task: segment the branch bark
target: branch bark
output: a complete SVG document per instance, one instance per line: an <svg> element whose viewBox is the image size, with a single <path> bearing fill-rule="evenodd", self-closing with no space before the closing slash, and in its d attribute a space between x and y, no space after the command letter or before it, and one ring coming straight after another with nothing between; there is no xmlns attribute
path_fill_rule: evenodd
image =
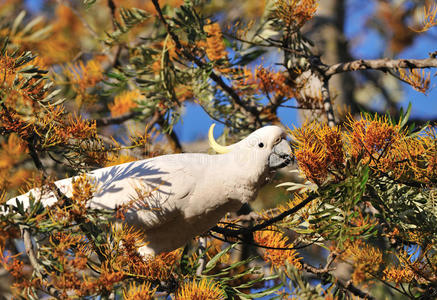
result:
<svg viewBox="0 0 437 300"><path fill-rule="evenodd" d="M21 228L23 240L25 248L26 253L29 259L29 261L37 276L43 279L48 276L42 273L43 269L43 268L39 263L37 258L35 252L31 237L29 228ZM57 299L61 298L60 297L58 290L56 290L53 286L49 285L48 284L45 288L41 287L39 287L43 292Z"/></svg>
<svg viewBox="0 0 437 300"><path fill-rule="evenodd" d="M42 270L41 266L40 266L36 257L33 245L31 238L30 231L28 228L22 228L21 230L26 253L29 258L30 263L37 275L37 276L41 276L42 274L41 270Z"/></svg>
<svg viewBox="0 0 437 300"><path fill-rule="evenodd" d="M332 128L336 125L333 107L328 86L329 86L328 82L329 82L327 77L326 76L321 87L321 91L323 102L324 109L326 114L328 126Z"/></svg>
<svg viewBox="0 0 437 300"><path fill-rule="evenodd" d="M381 59L367 60L361 59L348 62L335 64L330 66L326 69L324 73L326 76L330 76L341 73L346 72L361 70L367 70L371 69L376 70L380 70L384 71L388 69L399 68L428 68L437 67L437 58L431 58L421 59Z"/></svg>

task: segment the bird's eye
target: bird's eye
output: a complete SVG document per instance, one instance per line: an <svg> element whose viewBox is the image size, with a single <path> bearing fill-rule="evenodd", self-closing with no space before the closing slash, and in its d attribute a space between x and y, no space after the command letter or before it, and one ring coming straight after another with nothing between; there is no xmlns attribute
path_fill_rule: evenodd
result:
<svg viewBox="0 0 437 300"><path fill-rule="evenodd" d="M263 148L264 146L264 144L262 142L258 144L259 148Z"/></svg>

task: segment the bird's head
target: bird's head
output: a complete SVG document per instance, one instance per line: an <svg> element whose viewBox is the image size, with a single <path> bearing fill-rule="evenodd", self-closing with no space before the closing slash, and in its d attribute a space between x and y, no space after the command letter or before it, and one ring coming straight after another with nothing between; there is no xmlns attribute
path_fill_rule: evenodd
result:
<svg viewBox="0 0 437 300"><path fill-rule="evenodd" d="M292 160L292 151L289 144L286 139L286 134L279 126L265 126L255 131L239 142L228 146L222 146L216 142L213 135L213 130L216 124L212 124L209 130L208 136L210 145L216 152L221 154L230 153L240 153L247 156L241 158L241 159L254 162L255 161L263 161L267 163L269 168L274 170L287 166Z"/></svg>

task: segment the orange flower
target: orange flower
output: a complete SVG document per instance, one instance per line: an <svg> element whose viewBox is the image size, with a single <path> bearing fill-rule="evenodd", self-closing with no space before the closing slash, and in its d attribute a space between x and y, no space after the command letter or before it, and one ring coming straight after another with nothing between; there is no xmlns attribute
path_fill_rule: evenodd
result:
<svg viewBox="0 0 437 300"><path fill-rule="evenodd" d="M298 162L299 167L304 173L308 179L318 184L322 183L325 180L328 173L326 153L321 145L313 144L304 144L299 146L295 151L295 156Z"/></svg>
<svg viewBox="0 0 437 300"><path fill-rule="evenodd" d="M275 13L276 17L280 19L285 23L287 27L299 27L303 26L306 22L312 18L316 11L318 7L318 0L279 0L275 2Z"/></svg>
<svg viewBox="0 0 437 300"><path fill-rule="evenodd" d="M82 217L84 217L86 213L87 209L86 207L87 203L93 196L96 191L96 187L94 181L85 174L73 179L72 186L72 206L69 210L69 213Z"/></svg>
<svg viewBox="0 0 437 300"><path fill-rule="evenodd" d="M177 99L181 102L185 101L185 100L193 98L194 95L191 87L186 85L179 85L175 88L175 92Z"/></svg>
<svg viewBox="0 0 437 300"><path fill-rule="evenodd" d="M156 280L161 281L170 278L172 271L175 266L176 261L180 258L181 252L182 250L178 249L171 252L166 253L162 253L154 257L147 258L146 260L142 259L136 262L130 261L130 267L134 272L136 274L141 275L149 280Z"/></svg>
<svg viewBox="0 0 437 300"><path fill-rule="evenodd" d="M44 88L47 82L39 78L34 78L30 79L23 73L19 73L22 69L31 66L37 68L40 75L47 72L41 69L43 66L41 59L29 59L29 56L25 52L20 55L16 54L11 56L7 53L3 54L0 58L0 79L3 99L5 104L11 107L16 111L25 110L25 114L29 114L29 111L33 111L36 105L35 100L41 100L47 95L47 91ZM26 57L28 62L23 64L21 59Z"/></svg>
<svg viewBox="0 0 437 300"><path fill-rule="evenodd" d="M36 46L38 50L38 54L42 56L45 62L49 65L59 64L68 62L74 59L75 56L79 53L81 49L79 44L73 39L72 40L70 35L66 34L62 31L56 31L48 38L40 42Z"/></svg>
<svg viewBox="0 0 437 300"><path fill-rule="evenodd" d="M101 288L105 290L110 291L113 289L113 285L121 281L124 277L124 273L121 271L116 271L110 270L105 268L100 274L98 281Z"/></svg>
<svg viewBox="0 0 437 300"><path fill-rule="evenodd" d="M92 102L95 100L95 96L87 93L87 89L93 87L98 83L104 78L103 69L101 65L102 57L97 57L84 64L82 60L75 64L69 63L65 69L65 74L70 80L76 93L76 101L79 106L84 102Z"/></svg>
<svg viewBox="0 0 437 300"><path fill-rule="evenodd" d="M437 177L437 145L436 141L437 137L437 131L433 128L428 128L424 136L421 140L423 144L423 146L426 150L423 155L426 167L425 173L428 180L435 180Z"/></svg>
<svg viewBox="0 0 437 300"><path fill-rule="evenodd" d="M1 143L0 160L0 169L10 168L21 159L22 159L27 150L27 145L15 134L10 134L8 138L7 142L5 141Z"/></svg>
<svg viewBox="0 0 437 300"><path fill-rule="evenodd" d="M16 59L12 57L11 57L6 54L6 55L0 57L0 82L2 82L4 87L5 86L12 86L13 80L14 82L16 72L15 67L15 63Z"/></svg>
<svg viewBox="0 0 437 300"><path fill-rule="evenodd" d="M123 92L115 97L114 102L113 104L109 104L109 108L113 117L119 116L124 114L128 112L132 109L137 107L139 105L135 102L142 98L142 96L139 90L133 90L131 91L127 91Z"/></svg>
<svg viewBox="0 0 437 300"><path fill-rule="evenodd" d="M52 30L50 30L48 37L42 40L27 46L31 49L37 49L37 51L44 59L46 63L50 65L68 62L72 60L81 50L81 46L76 39L72 39L71 36L76 36L80 37L84 35L84 28L83 24L77 15L76 16L70 7L61 4L56 7L56 20L52 25Z"/></svg>
<svg viewBox="0 0 437 300"><path fill-rule="evenodd" d="M49 237L49 241L52 247L53 251L53 256L58 259L65 263L71 264L71 255L66 253L73 248L77 249L76 255L80 255L83 257L89 254L89 249L87 246L87 241L85 237L81 235L77 235L69 233L61 232L55 232ZM84 267L83 263L80 268Z"/></svg>
<svg viewBox="0 0 437 300"><path fill-rule="evenodd" d="M279 267L284 266L286 262L293 265L299 269L301 269L303 265L299 261L303 258L298 256L299 254L293 249L288 250L274 249L265 249L263 256L264 260L271 263L272 266ZM289 239L280 232L276 231L271 228L270 229L255 232L254 239L256 243L262 246L274 248L292 248L293 244L289 242Z"/></svg>
<svg viewBox="0 0 437 300"><path fill-rule="evenodd" d="M282 204L278 205L275 209L276 210L280 213L282 213L289 210L297 205L307 198L307 194L305 193L301 194L297 193L293 193L293 198L284 204ZM306 220L309 216L310 210L311 209L317 206L317 201L315 200L306 205L295 214ZM270 214L270 217L267 213L265 216L266 220L267 219L275 216L277 214Z"/></svg>
<svg viewBox="0 0 437 300"><path fill-rule="evenodd" d="M258 66L255 72L255 78L258 80L257 84L259 87L261 92L266 93L271 93L273 92L284 97L291 98L295 96L295 92L290 85L286 83L286 77L283 73L279 72L275 72L270 70L268 70L261 66Z"/></svg>
<svg viewBox="0 0 437 300"><path fill-rule="evenodd" d="M123 298L126 300L152 300L155 293L156 289L151 289L151 284L152 283L148 282L147 283L143 283L140 285L136 285L132 283L130 284L128 289L124 289L123 292Z"/></svg>
<svg viewBox="0 0 437 300"><path fill-rule="evenodd" d="M407 283L411 282L414 277L414 272L409 268L404 266L402 267L390 267L386 269L383 271L384 275L384 280L391 282L394 282L398 287L400 283Z"/></svg>
<svg viewBox="0 0 437 300"><path fill-rule="evenodd" d="M31 170L20 169L15 172L11 172L7 178L8 188L17 188L24 185L27 181L27 180L31 178L32 174L34 174Z"/></svg>
<svg viewBox="0 0 437 300"><path fill-rule="evenodd" d="M423 16L423 20L421 28L416 29L412 28L409 28L417 32L424 32L437 25L437 4L435 3L434 3L429 5L427 3L424 7Z"/></svg>
<svg viewBox="0 0 437 300"><path fill-rule="evenodd" d="M160 281L168 279L171 275L176 263L180 257L181 252L180 249L170 252L144 258L138 254L138 248L146 245L145 236L144 232L134 227L120 224L113 224L110 229L111 235L107 242L102 250L105 257L107 257L108 269L116 270L121 272L126 273L153 281Z"/></svg>
<svg viewBox="0 0 437 300"><path fill-rule="evenodd" d="M30 136L35 130L32 122L30 121L28 122L23 120L21 116L15 112L11 110L6 111L3 108L0 112L0 122L1 126L3 126L5 131L9 132L13 132L17 134L20 138L24 139Z"/></svg>
<svg viewBox="0 0 437 300"><path fill-rule="evenodd" d="M381 159L378 165L381 170L392 170L393 176L398 179L405 176L410 177L415 177L418 179L423 180L423 168L418 168L418 166L424 166L424 161L423 156L425 152L424 144L418 138L409 138L401 140L393 145L385 157Z"/></svg>
<svg viewBox="0 0 437 300"><path fill-rule="evenodd" d="M382 252L378 249L366 243L361 240L356 240L352 242L348 240L345 244L345 251L342 255L346 258L350 258L353 260L354 270L352 277L352 279L355 283L359 283L365 280L372 278L378 271L383 261L382 258Z"/></svg>
<svg viewBox="0 0 437 300"><path fill-rule="evenodd" d="M228 57L228 53L227 53L225 45L223 41L222 33L220 27L219 23L213 22L215 23L210 23L204 26L204 30L208 36L206 40L206 53L210 61L217 61L222 59L227 61ZM224 67L218 68L223 72L227 72L231 69Z"/></svg>
<svg viewBox="0 0 437 300"><path fill-rule="evenodd" d="M390 124L386 116L378 117L376 114L374 118L364 115L361 120L356 121L349 117L347 125L349 126L348 142L347 146L350 154L356 158L362 155L366 162L373 164L382 157L389 153L393 145L401 140L406 135L401 131L399 126Z"/></svg>
<svg viewBox="0 0 437 300"><path fill-rule="evenodd" d="M4 256L4 252L3 249L0 249L0 262L5 269L17 280L23 280L23 279L25 275L24 269L23 271L24 266L23 262L17 257L21 254L19 254L12 256Z"/></svg>
<svg viewBox="0 0 437 300"><path fill-rule="evenodd" d="M211 300L226 299L225 295L222 289L220 289L219 285L215 283L204 278L197 282L194 278L191 282L189 281L182 285L175 297L176 300Z"/></svg>
<svg viewBox="0 0 437 300"><path fill-rule="evenodd" d="M398 71L401 79L411 85L415 90L420 92L425 93L427 92L430 86L430 75L431 75L428 71L428 73L424 70L419 71L418 69L409 69L407 72L405 69L400 68ZM436 6L436 13L437 11L437 4Z"/></svg>
<svg viewBox="0 0 437 300"><path fill-rule="evenodd" d="M129 162L135 161L138 159L134 157L129 155L125 155L121 154L123 155L111 155L108 157L108 161L106 162L105 167L113 166Z"/></svg>
<svg viewBox="0 0 437 300"><path fill-rule="evenodd" d="M251 70L246 67L243 68L233 69L234 80L239 93L246 92L252 93L254 92L266 94L270 94L273 93L282 97L291 98L295 96L295 91L286 81L286 76L282 72L278 72L264 68L263 66L257 66L254 71Z"/></svg>
<svg viewBox="0 0 437 300"><path fill-rule="evenodd" d="M326 125L318 129L318 138L324 146L326 153L327 164L336 168L339 168L343 164L344 160L344 155L343 144L339 127L332 128Z"/></svg>
<svg viewBox="0 0 437 300"><path fill-rule="evenodd" d="M305 174L308 179L318 184L322 184L330 171L342 168L345 156L343 146L342 136L338 127L331 128L327 125L322 125L316 122L311 123L306 123L300 129L295 128L292 132L292 134L297 143L295 147L295 156L298 162L300 168Z"/></svg>
<svg viewBox="0 0 437 300"><path fill-rule="evenodd" d="M67 28L74 32L79 33L84 29L83 24L79 18L72 10L69 6L63 5L61 4L56 7L56 15L57 19L55 25L54 23L55 31L57 30L61 31L66 29Z"/></svg>
<svg viewBox="0 0 437 300"><path fill-rule="evenodd" d="M65 135L69 137L78 139L97 138L97 129L95 120L91 121L85 120L81 116L75 115L76 116L68 115L68 121L69 125L65 128L58 128L58 133L61 134L59 131L64 131Z"/></svg>
<svg viewBox="0 0 437 300"><path fill-rule="evenodd" d="M353 157L363 156L365 162L370 162L371 166L386 173L390 171L395 179L402 178L417 180L424 182L430 182L437 177L437 147L435 142L436 138L435 130L429 128L425 130L420 134L412 136L407 136L404 131L399 131L398 126L388 125L374 125L373 132L366 129L368 128L362 120L359 128L355 125L355 130L348 134L349 143L348 148ZM383 128L377 134L373 133L379 128ZM371 135L371 139L366 137Z"/></svg>
<svg viewBox="0 0 437 300"><path fill-rule="evenodd" d="M14 239L19 238L20 234L18 229L11 226L5 221L0 221L0 251L3 251L6 243L10 240ZM0 204L4 204L6 201L6 192L3 192L0 196Z"/></svg>
<svg viewBox="0 0 437 300"><path fill-rule="evenodd" d="M69 76L74 84L78 85L79 90L83 91L87 88L95 86L99 82L103 79L103 69L99 60L95 59L87 61L86 65L81 61L75 64L69 64L69 68L66 70L67 76Z"/></svg>
<svg viewBox="0 0 437 300"><path fill-rule="evenodd" d="M135 256L139 247L146 245L146 243L144 240L145 234L141 231L135 228L124 223L120 224L113 224L111 227L111 234L114 241L114 244L116 251L120 250L124 253L118 253L120 254L130 256ZM120 268L123 268L125 266L120 265ZM123 248L119 248L121 243ZM111 251L115 250L107 248ZM109 252L108 255L112 255Z"/></svg>

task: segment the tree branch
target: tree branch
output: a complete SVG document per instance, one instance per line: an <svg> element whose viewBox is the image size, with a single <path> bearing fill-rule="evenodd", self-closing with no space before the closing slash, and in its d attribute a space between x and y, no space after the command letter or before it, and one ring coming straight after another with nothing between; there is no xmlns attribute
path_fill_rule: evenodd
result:
<svg viewBox="0 0 437 300"><path fill-rule="evenodd" d="M41 278L44 278L48 276L42 273L43 268L39 263L37 259L31 237L29 228L21 228L23 239L24 244L26 253L29 259L29 261L37 276ZM57 299L61 298L60 297L59 292L52 286L47 284L46 288L39 287L43 292Z"/></svg>
<svg viewBox="0 0 437 300"><path fill-rule="evenodd" d="M383 71L388 69L399 68L433 68L437 67L437 58L430 57L425 59L381 59L367 60L361 59L348 62L335 64L328 67L323 73L328 77L339 73L360 70L366 70L370 69Z"/></svg>
<svg viewBox="0 0 437 300"><path fill-rule="evenodd" d="M200 237L198 241L199 247L198 252L200 256L199 260L199 264L196 270L196 276L201 276L203 271L204 271L206 264L206 252L205 254L207 243L207 237L202 237L204 236Z"/></svg>
<svg viewBox="0 0 437 300"><path fill-rule="evenodd" d="M375 298L369 294L363 291L354 285L353 285L351 280L350 280L345 284L344 285L341 281L337 281L337 284L344 289L348 290L349 291L356 296L357 296L364 299L371 300L376 300L376 298Z"/></svg>
<svg viewBox="0 0 437 300"><path fill-rule="evenodd" d="M140 115L142 113L135 111L133 111L120 116L114 117L110 117L94 120L96 121L96 125L100 127L103 126L114 125L121 124L128 120L132 119L135 117Z"/></svg>
<svg viewBox="0 0 437 300"><path fill-rule="evenodd" d="M329 273L335 269L329 268L337 256L337 254L331 252L328 257L327 262L324 268L318 268L308 264L302 261L301 263L304 270L308 272L316 275L317 277L322 279L324 275ZM354 285L350 279L346 284L337 279L336 282L339 287L346 290L350 292L354 295L364 299L373 300L377 300L373 296L363 291Z"/></svg>
<svg viewBox="0 0 437 300"><path fill-rule="evenodd" d="M30 232L28 228L22 228L22 235L26 253L29 258L30 263L37 275L37 276L41 276L42 274L41 273L42 267L40 266L36 257L32 241L31 242L31 237Z"/></svg>
<svg viewBox="0 0 437 300"><path fill-rule="evenodd" d="M107 4L110 10L113 21L113 25L114 29L116 29L116 25L114 21L115 19L116 21L116 16L115 14L116 10L116 6L113 0L107 0Z"/></svg>
<svg viewBox="0 0 437 300"><path fill-rule="evenodd" d="M47 181L48 175L38 155L34 145L36 135L35 131L32 135L25 137L20 137L25 141L26 141L29 152L30 155L36 167L42 174L44 180ZM69 199L66 195L62 193L58 187L53 183L51 184L49 183L50 187L54 190L55 194L58 199L69 200ZM9 110L4 103L1 103L1 106L10 122L13 123L14 121Z"/></svg>
<svg viewBox="0 0 437 300"><path fill-rule="evenodd" d="M326 274L336 269L332 268L318 268L311 265L303 261L301 261L302 267L304 270L308 272L313 274L318 275Z"/></svg>
<svg viewBox="0 0 437 300"><path fill-rule="evenodd" d="M229 95L233 100L242 110L248 114L249 121L253 122L255 121L261 125L261 121L256 107L249 107L244 103L240 97L232 87L226 84L222 78L213 71L210 71L209 77ZM158 14L159 18L164 25L168 33L171 37L175 43L176 48L181 51L182 55L187 59L193 62L201 68L205 66L204 62L187 50L185 48L181 43L178 36L175 34L165 18L159 5L158 0L151 0Z"/></svg>
<svg viewBox="0 0 437 300"><path fill-rule="evenodd" d="M323 81L323 83L321 87L321 91L323 102L324 109L326 114L328 126L332 128L336 125L333 107L330 95L328 84L328 78L330 77L325 77Z"/></svg>
<svg viewBox="0 0 437 300"><path fill-rule="evenodd" d="M294 207L276 216L265 221L250 228L243 227L236 229L222 228L224 227L215 226L210 230L228 237L238 237L242 235L252 234L253 232L261 230L267 227L272 225L277 222L282 220L286 217L290 215L295 213L304 207L309 203L314 200L317 196L313 193Z"/></svg>

